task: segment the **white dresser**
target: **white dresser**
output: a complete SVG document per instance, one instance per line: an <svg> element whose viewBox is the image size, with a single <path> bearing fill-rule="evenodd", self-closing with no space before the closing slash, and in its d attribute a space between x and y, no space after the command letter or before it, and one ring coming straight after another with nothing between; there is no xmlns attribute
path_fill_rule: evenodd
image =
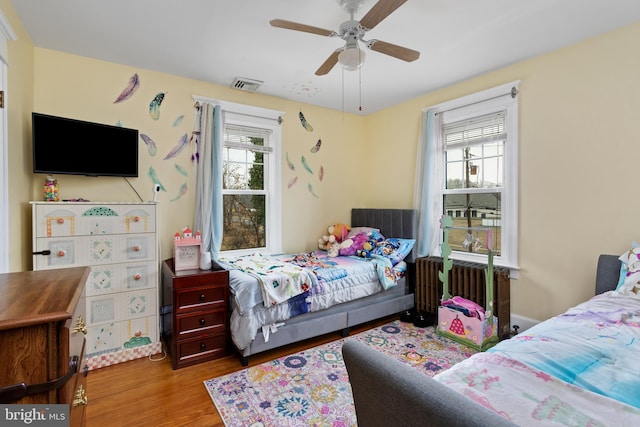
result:
<svg viewBox="0 0 640 427"><path fill-rule="evenodd" d="M41 270L80 266L90 266L91 270L86 287L87 334L86 341L87 367L94 369L159 353L162 349L159 337L159 276L158 243L156 229L156 203L31 202L33 221L33 270Z"/></svg>

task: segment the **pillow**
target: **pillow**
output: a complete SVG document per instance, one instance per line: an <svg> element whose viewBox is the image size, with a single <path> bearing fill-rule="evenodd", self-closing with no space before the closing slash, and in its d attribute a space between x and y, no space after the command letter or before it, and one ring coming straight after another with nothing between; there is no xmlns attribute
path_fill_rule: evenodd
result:
<svg viewBox="0 0 640 427"><path fill-rule="evenodd" d="M388 238L378 242L375 248L370 252L373 254L380 255L390 259L393 266L394 266L404 259L411 251L415 243L415 239Z"/></svg>
<svg viewBox="0 0 640 427"><path fill-rule="evenodd" d="M637 275L629 276L635 278L634 280L628 280L619 288L615 291L623 295L635 298L640 299L640 275L635 274Z"/></svg>
<svg viewBox="0 0 640 427"><path fill-rule="evenodd" d="M636 242L637 241L632 241L631 246L632 249L630 251L626 251L624 254L619 257L621 264L620 273L618 283L616 289L616 291L624 284L629 272L628 271L628 267L629 259L628 259L633 249L640 247L640 243Z"/></svg>

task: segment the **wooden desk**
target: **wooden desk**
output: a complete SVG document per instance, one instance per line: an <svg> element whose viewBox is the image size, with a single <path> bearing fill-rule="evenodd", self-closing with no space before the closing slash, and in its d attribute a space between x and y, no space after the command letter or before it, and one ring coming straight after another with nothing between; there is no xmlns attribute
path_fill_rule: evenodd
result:
<svg viewBox="0 0 640 427"><path fill-rule="evenodd" d="M83 294L90 269L86 266L45 271L34 271L0 274L0 403L38 404L57 403L66 403L70 405L71 426L84 425L84 409L87 402L86 393L86 372L84 368L84 348L86 329L84 322L85 310Z"/></svg>

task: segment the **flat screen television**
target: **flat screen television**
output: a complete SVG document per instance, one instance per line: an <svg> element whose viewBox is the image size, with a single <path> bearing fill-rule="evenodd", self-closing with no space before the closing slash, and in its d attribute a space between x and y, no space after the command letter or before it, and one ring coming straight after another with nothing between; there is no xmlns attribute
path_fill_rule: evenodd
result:
<svg viewBox="0 0 640 427"><path fill-rule="evenodd" d="M47 174L63 174L93 176L105 176L138 177L138 130L42 114L33 112L32 120L33 172Z"/></svg>

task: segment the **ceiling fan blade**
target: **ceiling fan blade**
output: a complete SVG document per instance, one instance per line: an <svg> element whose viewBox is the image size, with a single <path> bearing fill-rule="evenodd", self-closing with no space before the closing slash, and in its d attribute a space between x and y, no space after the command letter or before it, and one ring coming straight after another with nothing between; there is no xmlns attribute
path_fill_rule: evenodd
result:
<svg viewBox="0 0 640 427"><path fill-rule="evenodd" d="M332 36L337 35L334 31L328 30L321 28L308 25L285 20L279 19L274 19L270 21L271 25L275 27L287 29L304 32L325 36Z"/></svg>
<svg viewBox="0 0 640 427"><path fill-rule="evenodd" d="M386 42L377 40L372 40L367 43L367 47L372 50L409 62L414 61L420 57L420 52L407 48Z"/></svg>
<svg viewBox="0 0 640 427"><path fill-rule="evenodd" d="M367 30L369 30L373 28L398 8L404 4L407 0L379 0L367 13L360 21L360 25Z"/></svg>
<svg viewBox="0 0 640 427"><path fill-rule="evenodd" d="M337 64L339 55L342 49L338 49L332 53L329 57L318 69L315 73L317 76L325 75L331 71L333 67Z"/></svg>

